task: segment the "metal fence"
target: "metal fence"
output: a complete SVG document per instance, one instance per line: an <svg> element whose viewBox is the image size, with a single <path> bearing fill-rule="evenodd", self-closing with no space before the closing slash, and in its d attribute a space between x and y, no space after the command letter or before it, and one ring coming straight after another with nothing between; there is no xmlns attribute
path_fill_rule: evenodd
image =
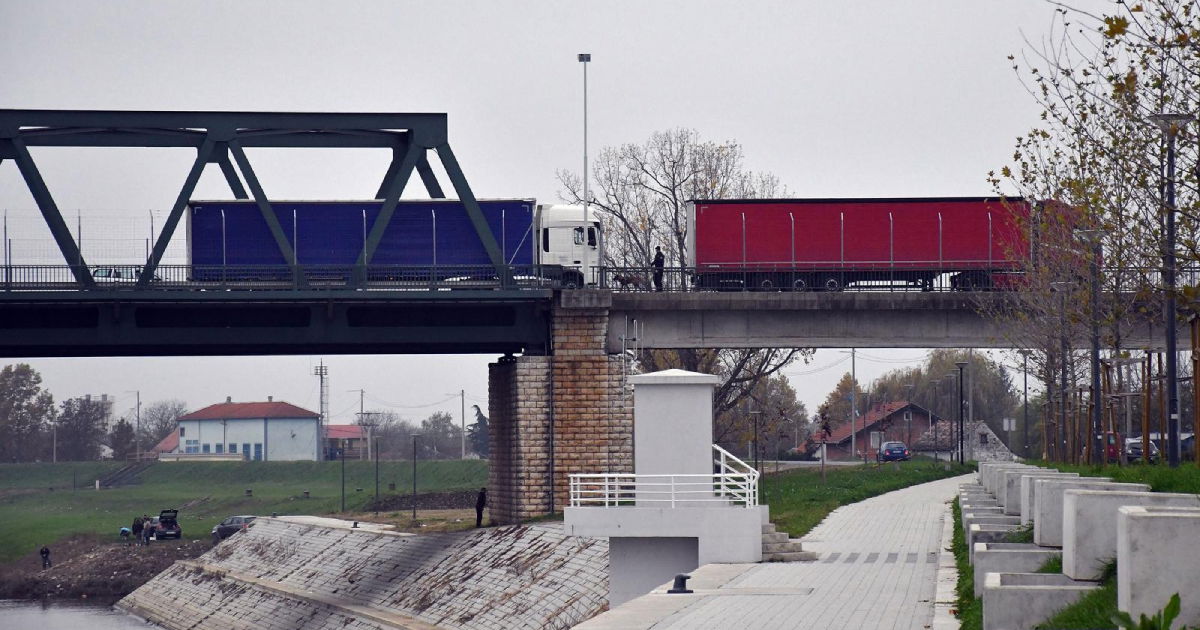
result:
<svg viewBox="0 0 1200 630"><path fill-rule="evenodd" d="M713 448L714 455L713 464L717 472L710 474L641 474L619 473L569 474L569 506L574 507L672 507L737 506L751 508L758 505L758 482L760 475L757 470L714 443Z"/></svg>
<svg viewBox="0 0 1200 630"><path fill-rule="evenodd" d="M139 288L138 283L143 267L139 265L89 265L87 271L95 283L92 291L129 291L137 289L166 290L223 290L227 291L326 290L427 291L552 289L562 287L563 267L556 265L512 265L507 267L508 278L500 278L492 265L416 266L390 265L299 265L159 265L148 285ZM66 265L7 265L0 267L0 288L7 292L32 291L71 291L83 288L73 275L76 268Z"/></svg>

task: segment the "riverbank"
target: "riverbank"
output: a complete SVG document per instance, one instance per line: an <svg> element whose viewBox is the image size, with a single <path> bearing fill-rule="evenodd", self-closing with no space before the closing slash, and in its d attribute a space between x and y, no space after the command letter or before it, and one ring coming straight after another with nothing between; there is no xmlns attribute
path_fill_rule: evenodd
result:
<svg viewBox="0 0 1200 630"><path fill-rule="evenodd" d="M0 565L0 599L20 599L85 600L98 603L112 604L169 567L177 560L196 558L212 547L210 542L201 540L155 541L148 546L128 545L118 542L103 541L96 536L78 535L48 543L51 553L52 567L43 570L37 548L8 563Z"/></svg>

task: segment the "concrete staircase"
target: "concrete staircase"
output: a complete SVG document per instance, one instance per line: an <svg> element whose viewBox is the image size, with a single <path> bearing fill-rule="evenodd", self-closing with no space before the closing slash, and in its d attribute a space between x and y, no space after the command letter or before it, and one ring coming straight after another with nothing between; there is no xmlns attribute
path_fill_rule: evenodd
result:
<svg viewBox="0 0 1200 630"><path fill-rule="evenodd" d="M762 526L762 562L773 562L814 561L818 558L816 553L802 550L802 542L798 539L790 539L787 532L777 532L774 524L768 523Z"/></svg>

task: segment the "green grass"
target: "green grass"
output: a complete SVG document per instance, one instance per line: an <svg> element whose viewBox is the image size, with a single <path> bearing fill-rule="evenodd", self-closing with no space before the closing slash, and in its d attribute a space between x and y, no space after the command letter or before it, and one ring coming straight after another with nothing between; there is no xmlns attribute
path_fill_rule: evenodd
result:
<svg viewBox="0 0 1200 630"><path fill-rule="evenodd" d="M115 538L119 527L128 526L136 514L157 515L161 509L178 508L185 538L208 538L212 525L232 514L325 514L338 512L341 500L341 462L161 462L142 473L140 484L98 491L90 489L0 493L0 562L10 561L45 543L70 535L92 533ZM479 460L419 462L417 474L419 492L474 489L487 484L487 462ZM70 464L43 464L39 465L12 465L0 468L4 486L11 488L40 488L70 472ZM374 495L374 463L354 460L346 463L346 508L350 511L358 510ZM412 492L411 462L380 462L380 493L387 494L387 483L396 483L396 493ZM310 491L310 499L302 498L304 490ZM253 496L245 497L245 489L252 489Z"/></svg>
<svg viewBox="0 0 1200 630"><path fill-rule="evenodd" d="M1033 543L1033 525L1030 523L1019 527L1009 532L1004 535L1004 542L1009 543Z"/></svg>
<svg viewBox="0 0 1200 630"><path fill-rule="evenodd" d="M983 618L983 601L974 596L974 573L969 561L969 556L965 537L962 526L962 515L959 501L956 497L952 503L952 510L954 522L952 545L958 576L956 589L957 601L957 616L960 622L960 630L981 630Z"/></svg>
<svg viewBox="0 0 1200 630"><path fill-rule="evenodd" d="M0 490L35 488L45 490L50 488L61 489L70 489L75 485L82 487L91 487L96 480L122 467L125 462L113 461L91 461L83 462L0 464Z"/></svg>
<svg viewBox="0 0 1200 630"><path fill-rule="evenodd" d="M833 466L826 468L827 481L822 484L819 469L803 468L764 477L761 482L761 501L770 506L771 519L778 529L797 537L807 533L836 508L905 487L949 477L965 474L974 469L969 466L951 465L947 472L942 464L928 461L900 462L897 471L892 464L841 467Z"/></svg>
<svg viewBox="0 0 1200 630"><path fill-rule="evenodd" d="M1106 565L1101 582L1101 587L1084 595L1079 601L1056 613L1036 628L1052 629L1104 629L1117 627L1112 618L1117 613L1116 562Z"/></svg>
<svg viewBox="0 0 1200 630"><path fill-rule="evenodd" d="M1184 462L1174 470L1165 464L1149 465L1138 463L1123 466L1111 465L1101 466L1064 464L1060 463L1036 462L1037 465L1055 468L1065 472L1075 472L1083 476L1093 476L1110 477L1117 482L1140 483L1148 484L1153 491L1200 494L1200 469L1192 462Z"/></svg>
<svg viewBox="0 0 1200 630"><path fill-rule="evenodd" d="M1045 561L1035 572L1045 574L1059 574L1063 573L1063 563L1061 555L1054 555Z"/></svg>

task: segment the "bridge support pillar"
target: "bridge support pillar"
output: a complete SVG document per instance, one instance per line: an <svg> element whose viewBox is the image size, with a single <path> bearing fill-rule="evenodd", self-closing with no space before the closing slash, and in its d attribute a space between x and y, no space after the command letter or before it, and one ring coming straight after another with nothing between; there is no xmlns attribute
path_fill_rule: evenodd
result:
<svg viewBox="0 0 1200 630"><path fill-rule="evenodd" d="M489 512L494 523L514 523L563 509L568 496L568 474L587 472L633 472L631 402L627 396L621 356L606 353L611 293L596 291L569 291L558 296L552 312L552 340L550 356L504 357L489 366L490 443Z"/></svg>

